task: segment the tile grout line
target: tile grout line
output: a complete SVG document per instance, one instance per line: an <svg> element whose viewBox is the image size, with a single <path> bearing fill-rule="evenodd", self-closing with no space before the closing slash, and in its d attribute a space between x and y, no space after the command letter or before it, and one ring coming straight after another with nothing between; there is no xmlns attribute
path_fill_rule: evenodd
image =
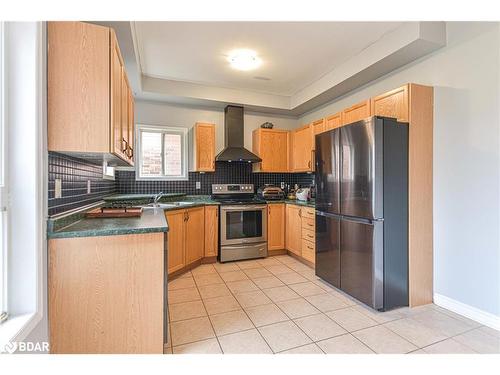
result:
<svg viewBox="0 0 500 375"><path fill-rule="evenodd" d="M253 326L254 328L259 334L269 348L273 354L275 354L274 350L271 347L267 341L262 335L258 328L257 328L252 320L248 315L248 314L241 305L240 301L236 298L235 294L227 285L225 281L220 274L219 275L223 281L225 286L226 286L233 297L237 302L241 309L247 317ZM235 263L238 268L248 277L244 271L240 268L238 264ZM261 290L249 277L248 279L260 290ZM216 272L219 273L217 270L216 268ZM245 332L243 331L238 331L241 332ZM239 332L234 332L237 333Z"/></svg>
<svg viewBox="0 0 500 375"><path fill-rule="evenodd" d="M217 341L219 348L220 349L222 354L224 354L224 352L221 345L214 327L207 310L206 307L205 303L199 290L199 286L193 274L193 279L201 301L205 311L207 315L207 317L214 333L215 338ZM216 268L212 266L214 269Z"/></svg>
<svg viewBox="0 0 500 375"><path fill-rule="evenodd" d="M348 334L353 337L357 341L370 350L376 352L370 346L362 341L354 335L357 332L367 329L382 326L406 342L417 348L407 353L412 353L422 349L425 353L425 348L451 339L456 342L454 338L472 331L481 329L483 325L475 326L451 336L445 335L446 338L424 346L420 346L407 339L390 328L387 324L405 319L410 319L427 311L433 311L438 312L453 320L463 324L468 325L468 323L460 320L450 314L446 314L446 311L441 311L430 305L430 310L425 310L414 315L404 315L388 321L381 322L371 318L369 314L361 309L354 309L364 316L378 323L372 326L351 331L347 329L331 317L326 314L330 312L348 309L363 305L356 301L352 300L355 303L352 305L342 301L347 306L324 312L318 309L318 312L294 319L299 319L316 315L323 315L346 331L346 333L315 341L304 331L298 325L284 310L278 306L277 302L271 300L271 302L248 307L246 308L268 305L275 305L288 319L282 322L291 321L307 337L311 340L311 343L301 345L276 352L272 349L267 341L262 335L260 328L272 325L277 323L270 323L257 327L239 301L236 297L239 293L235 293L227 287L227 283L222 277L223 272L219 272L216 267L212 266L217 274L222 280L222 284L208 284L211 285L223 285L229 290L229 294L236 300L239 307L250 321L253 327L248 329L222 335L217 335L205 305L205 299L201 298L201 294L199 290L199 286L193 274L189 275L193 280L203 306L215 335L220 349L223 354L224 352L218 338L232 334L256 329L260 336L271 350L274 354L279 353L309 345L313 343L323 352L325 351L318 345L318 343ZM264 290L274 288L263 288L256 284L254 280L267 277L274 277L290 289L293 290L290 286L306 282L310 282L322 289L325 293L337 297L333 292L340 293L337 289L328 285L317 285L316 280L311 279L309 273L297 271L289 267L288 263L284 263L279 258L271 257L269 259L275 259L281 265L288 267L292 272L304 277L307 281L291 283L286 283L278 276L284 273L277 275L271 272L271 275L252 278L244 271L255 268L263 268L269 272L268 267L279 264L274 264L268 265L259 263L253 267L247 268L242 268L236 263L237 270L241 271L247 278L247 280L257 286L257 290L262 292L267 296ZM305 297L299 294L299 297L290 299L291 300L301 298L313 306ZM436 331L425 323L421 323L427 328L442 334L440 330ZM174 290L178 290L189 289L190 287L179 288ZM463 344L471 350L475 352L475 350L467 345ZM172 342L172 329L169 335ZM170 349L173 351L173 343L171 342ZM190 342L192 343L206 340L206 339ZM171 318L169 313L169 323L171 323ZM179 321L184 321L189 319L182 319ZM195 302L193 301L185 301L188 302Z"/></svg>

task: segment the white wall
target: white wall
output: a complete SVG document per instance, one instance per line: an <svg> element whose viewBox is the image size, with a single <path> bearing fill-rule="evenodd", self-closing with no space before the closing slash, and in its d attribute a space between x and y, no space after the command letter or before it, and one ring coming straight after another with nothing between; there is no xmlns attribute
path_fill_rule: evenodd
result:
<svg viewBox="0 0 500 375"><path fill-rule="evenodd" d="M448 46L432 54L390 74L334 102L321 107L301 117L298 123L305 123L336 112L357 102L409 82L435 86L434 127L434 292L486 312L500 317L500 247L499 242L500 220L500 111L500 27L498 23L447 23Z"/></svg>
<svg viewBox="0 0 500 375"><path fill-rule="evenodd" d="M171 126L191 128L197 122L203 122L214 123L216 126L216 154L224 148L224 113L223 109L208 108L183 106L150 101L137 101L135 105L135 117L136 123L142 124ZM282 117L253 112L245 112L244 119L244 143L246 148L252 150L252 131L266 121L272 122L276 128L291 129L297 127L297 122L295 118L289 117Z"/></svg>

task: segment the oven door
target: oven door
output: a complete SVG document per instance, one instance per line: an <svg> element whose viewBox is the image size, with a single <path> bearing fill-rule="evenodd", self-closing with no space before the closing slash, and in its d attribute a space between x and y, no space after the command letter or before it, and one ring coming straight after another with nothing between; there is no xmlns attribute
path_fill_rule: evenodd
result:
<svg viewBox="0 0 500 375"><path fill-rule="evenodd" d="M233 206L221 206L220 224L221 238L221 245L232 245L267 241L267 205L237 205Z"/></svg>

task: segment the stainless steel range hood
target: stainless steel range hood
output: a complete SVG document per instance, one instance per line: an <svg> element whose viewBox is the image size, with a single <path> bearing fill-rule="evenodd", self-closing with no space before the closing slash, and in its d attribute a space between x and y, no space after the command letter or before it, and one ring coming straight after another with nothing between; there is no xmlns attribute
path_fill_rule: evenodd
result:
<svg viewBox="0 0 500 375"><path fill-rule="evenodd" d="M225 113L224 123L225 133L225 147L216 157L215 161L232 162L262 162L261 158L244 148L244 124L243 115L244 111L243 107L230 105L225 107L224 113Z"/></svg>

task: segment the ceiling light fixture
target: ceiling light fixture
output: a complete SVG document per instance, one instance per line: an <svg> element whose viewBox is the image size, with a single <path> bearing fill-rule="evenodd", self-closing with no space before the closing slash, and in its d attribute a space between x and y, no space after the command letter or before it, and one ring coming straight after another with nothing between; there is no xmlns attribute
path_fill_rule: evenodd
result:
<svg viewBox="0 0 500 375"><path fill-rule="evenodd" d="M230 52L228 56L228 60L231 66L235 69L245 71L252 70L257 68L261 65L262 61L257 55L255 51L248 49L238 49Z"/></svg>

